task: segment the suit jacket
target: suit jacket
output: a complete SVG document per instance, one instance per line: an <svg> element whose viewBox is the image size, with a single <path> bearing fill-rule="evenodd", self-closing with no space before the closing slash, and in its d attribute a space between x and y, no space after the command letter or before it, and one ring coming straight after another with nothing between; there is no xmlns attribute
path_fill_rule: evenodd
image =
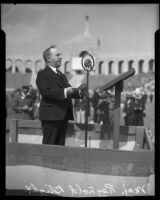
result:
<svg viewBox="0 0 160 200"><path fill-rule="evenodd" d="M39 71L37 75L36 82L38 88L42 96L39 109L39 119L42 120L46 121L57 120L62 120L66 118L69 120L73 120L73 115L72 102L70 97L64 98L64 88L70 87L70 85L65 75L61 73L61 75L56 74L49 66L46 66L43 70ZM72 98L80 98L79 93L77 90L72 96Z"/></svg>
<svg viewBox="0 0 160 200"><path fill-rule="evenodd" d="M127 116L133 116L134 118L134 112L135 104L134 100L130 99L127 99L124 106L123 112L126 113Z"/></svg>
<svg viewBox="0 0 160 200"><path fill-rule="evenodd" d="M95 109L97 105L100 98L98 93L95 91L92 98L92 104Z"/></svg>

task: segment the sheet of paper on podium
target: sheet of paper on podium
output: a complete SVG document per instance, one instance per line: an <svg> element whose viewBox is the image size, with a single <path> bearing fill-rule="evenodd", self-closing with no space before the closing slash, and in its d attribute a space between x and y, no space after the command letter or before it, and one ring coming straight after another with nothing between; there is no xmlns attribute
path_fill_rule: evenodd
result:
<svg viewBox="0 0 160 200"><path fill-rule="evenodd" d="M87 88L87 87L86 83L84 83L80 84L77 88L77 90L82 90L86 88Z"/></svg>

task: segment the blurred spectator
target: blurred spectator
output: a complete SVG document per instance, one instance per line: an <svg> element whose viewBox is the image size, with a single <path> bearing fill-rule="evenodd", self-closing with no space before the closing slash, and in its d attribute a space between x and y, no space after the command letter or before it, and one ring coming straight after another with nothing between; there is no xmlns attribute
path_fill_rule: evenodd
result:
<svg viewBox="0 0 160 200"><path fill-rule="evenodd" d="M98 115L99 113L98 118L98 123L103 124L110 124L109 117L109 102L108 98L109 98L106 92L103 92L102 95L101 100L100 98L98 105L97 104Z"/></svg>
<svg viewBox="0 0 160 200"><path fill-rule="evenodd" d="M143 87L142 100L142 102L144 106L144 108L147 102L147 94L145 90L144 89Z"/></svg>
<svg viewBox="0 0 160 200"><path fill-rule="evenodd" d="M16 113L15 118L26 119L30 119L28 120L34 119L33 106L34 108L34 102L36 98L35 93L36 95L35 91L32 90L31 86L23 86L21 90L19 90L15 91L13 100L13 104L12 107L15 112Z"/></svg>
<svg viewBox="0 0 160 200"><path fill-rule="evenodd" d="M109 121L111 125L112 127L114 123L114 110L115 98L114 100L115 96L111 94L110 97L109 110Z"/></svg>
<svg viewBox="0 0 160 200"><path fill-rule="evenodd" d="M39 92L37 89L36 94L36 98L34 104L33 113L34 111L34 118L36 121L39 117L39 109L41 97Z"/></svg>
<svg viewBox="0 0 160 200"><path fill-rule="evenodd" d="M123 111L123 116L125 124L125 126L134 126L135 124L135 116L134 107L135 105L134 98L131 94L127 94L126 99L126 100Z"/></svg>
<svg viewBox="0 0 160 200"><path fill-rule="evenodd" d="M23 117L22 111L21 100L22 102L21 97L21 89L20 88L16 90L15 90L12 95L12 105L11 105L13 110L15 113L14 118L17 119L22 119Z"/></svg>
<svg viewBox="0 0 160 200"><path fill-rule="evenodd" d="M85 107L84 100L82 99L75 99L75 106L76 118L76 122L79 123L85 123Z"/></svg>
<svg viewBox="0 0 160 200"><path fill-rule="evenodd" d="M143 118L145 115L145 109L142 99L142 95L140 93L136 92L135 92L134 96L135 100L134 108L135 114L135 126L142 126L144 125Z"/></svg>
<svg viewBox="0 0 160 200"><path fill-rule="evenodd" d="M36 90L32 88L31 84L28 88L26 86L26 94L24 100L23 98L24 107L22 107L24 116L24 119L29 119L33 120L34 118L34 106L36 99Z"/></svg>
<svg viewBox="0 0 160 200"><path fill-rule="evenodd" d="M95 108L96 112L96 116L97 118L96 119L96 123L101 124L103 123L102 118L102 107L101 106L103 102L102 93L102 92L97 93L99 94L98 103L97 101L97 106Z"/></svg>
<svg viewBox="0 0 160 200"><path fill-rule="evenodd" d="M154 92L150 91L149 100L150 98L150 103L152 103L153 99L153 93Z"/></svg>
<svg viewBox="0 0 160 200"><path fill-rule="evenodd" d="M150 84L151 81L151 83L153 82L154 84L154 79L155 79L153 71L152 73L143 73L137 74L129 78L124 81L124 89L128 91L129 90L134 90L138 87L144 87L146 85Z"/></svg>
<svg viewBox="0 0 160 200"><path fill-rule="evenodd" d="M93 119L94 123L98 123L98 121L97 117L98 119L97 114L98 116L97 112L97 108L98 102L100 98L99 91L100 91L100 87L96 87L95 92L94 90L93 96L91 100L93 108L94 111L92 112L94 112L93 117Z"/></svg>

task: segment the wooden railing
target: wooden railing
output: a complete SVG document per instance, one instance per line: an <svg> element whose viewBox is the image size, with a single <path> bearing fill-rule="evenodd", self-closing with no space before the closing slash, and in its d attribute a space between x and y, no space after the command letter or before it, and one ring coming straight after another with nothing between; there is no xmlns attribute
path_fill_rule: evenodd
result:
<svg viewBox="0 0 160 200"><path fill-rule="evenodd" d="M41 122L38 120L30 120L12 119L10 122L9 141L12 142L18 142L18 136L19 134L32 135L40 135L42 136ZM145 149L152 149L152 147L150 141L148 141L150 138L144 128L145 127L133 126L120 126L120 130L119 139L121 141L135 141L138 145L139 149L143 149L144 148L144 144L146 145ZM98 139L103 140L110 139L114 139L114 134L113 132L114 128L113 126L94 124L88 124L88 126L89 136L94 140ZM85 124L82 124L70 122L68 128L67 133L67 137L75 137L75 135L78 131L81 135L81 138L84 138L85 128Z"/></svg>

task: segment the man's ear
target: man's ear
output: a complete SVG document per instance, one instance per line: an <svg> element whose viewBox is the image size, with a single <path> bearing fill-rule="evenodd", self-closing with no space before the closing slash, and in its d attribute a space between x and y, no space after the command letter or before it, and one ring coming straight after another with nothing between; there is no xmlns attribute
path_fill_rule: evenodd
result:
<svg viewBox="0 0 160 200"><path fill-rule="evenodd" d="M50 56L47 56L47 61L50 61Z"/></svg>

